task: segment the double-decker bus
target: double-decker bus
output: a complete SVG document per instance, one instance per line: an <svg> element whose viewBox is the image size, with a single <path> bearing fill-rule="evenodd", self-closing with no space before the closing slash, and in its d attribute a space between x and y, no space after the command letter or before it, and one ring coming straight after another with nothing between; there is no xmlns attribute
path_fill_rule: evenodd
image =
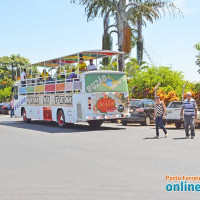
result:
<svg viewBox="0 0 200 200"><path fill-rule="evenodd" d="M14 106L15 116L22 117L24 122L31 122L31 120L41 120L57 122L59 127L63 127L69 125L80 122L87 122L92 127L100 127L104 121L109 121L123 119L129 117L129 101L126 74L117 70L118 71L81 71L79 61L82 57L86 62L92 59L98 63L98 59L108 58L114 56L118 57L122 52L99 50L97 51L86 51L75 54L41 62L26 67L29 69L29 75L22 85L22 81L16 82L14 86ZM76 77L70 77L71 69L68 69L70 65L76 65ZM43 73L43 76L33 74L36 68L41 70L39 74ZM20 67L20 74L25 67Z"/></svg>

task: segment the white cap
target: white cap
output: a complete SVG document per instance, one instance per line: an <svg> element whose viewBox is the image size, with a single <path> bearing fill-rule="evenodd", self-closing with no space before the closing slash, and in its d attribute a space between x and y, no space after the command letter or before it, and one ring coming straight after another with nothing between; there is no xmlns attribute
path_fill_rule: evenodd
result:
<svg viewBox="0 0 200 200"><path fill-rule="evenodd" d="M186 95L188 95L192 96L192 93L191 92L187 92Z"/></svg>

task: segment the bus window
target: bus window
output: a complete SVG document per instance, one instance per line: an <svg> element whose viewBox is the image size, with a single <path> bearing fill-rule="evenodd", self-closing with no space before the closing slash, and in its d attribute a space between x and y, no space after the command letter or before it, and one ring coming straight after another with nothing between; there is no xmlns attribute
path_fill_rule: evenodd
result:
<svg viewBox="0 0 200 200"><path fill-rule="evenodd" d="M126 75L123 73L114 73L110 72L112 73L90 73L85 75L85 89L87 93L104 92L128 92L128 89Z"/></svg>

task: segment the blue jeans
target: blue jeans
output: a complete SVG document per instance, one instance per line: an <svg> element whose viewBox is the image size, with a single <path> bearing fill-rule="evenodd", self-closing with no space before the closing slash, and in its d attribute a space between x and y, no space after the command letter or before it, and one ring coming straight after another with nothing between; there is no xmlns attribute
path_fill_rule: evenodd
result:
<svg viewBox="0 0 200 200"><path fill-rule="evenodd" d="M11 119L14 115L14 109L11 108Z"/></svg>
<svg viewBox="0 0 200 200"><path fill-rule="evenodd" d="M189 125L191 129L191 136L195 136L195 122L194 124L195 117L193 115L189 115L188 117L188 115L184 115L184 126L185 128L186 136L190 136L189 133Z"/></svg>
<svg viewBox="0 0 200 200"><path fill-rule="evenodd" d="M162 117L156 117L156 121L155 119L156 125L156 135L159 136L159 126L162 130L163 128L163 130L166 135L167 132L163 124L163 120Z"/></svg>

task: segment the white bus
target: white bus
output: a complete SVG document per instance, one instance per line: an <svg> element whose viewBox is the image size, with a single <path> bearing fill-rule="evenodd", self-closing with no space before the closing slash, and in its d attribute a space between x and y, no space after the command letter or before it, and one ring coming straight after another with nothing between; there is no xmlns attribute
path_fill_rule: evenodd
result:
<svg viewBox="0 0 200 200"><path fill-rule="evenodd" d="M14 86L14 109L16 117L22 117L24 122L31 122L31 120L44 120L57 122L59 127L63 127L69 125L80 122L87 122L92 127L99 127L105 121L110 121L129 117L129 102L127 82L125 73L117 71L81 71L79 62L80 58L83 58L86 62L92 59L95 60L101 59L114 56L118 57L121 52L98 50L99 51L86 51L71 55L45 61L33 64L27 67L30 72L30 78L27 78L24 84L20 81L16 82ZM76 76L72 78L69 78L71 71L66 67L74 64L76 65ZM42 77L33 73L37 66L37 70L42 67L44 71ZM24 67L20 67L20 75L21 73Z"/></svg>

